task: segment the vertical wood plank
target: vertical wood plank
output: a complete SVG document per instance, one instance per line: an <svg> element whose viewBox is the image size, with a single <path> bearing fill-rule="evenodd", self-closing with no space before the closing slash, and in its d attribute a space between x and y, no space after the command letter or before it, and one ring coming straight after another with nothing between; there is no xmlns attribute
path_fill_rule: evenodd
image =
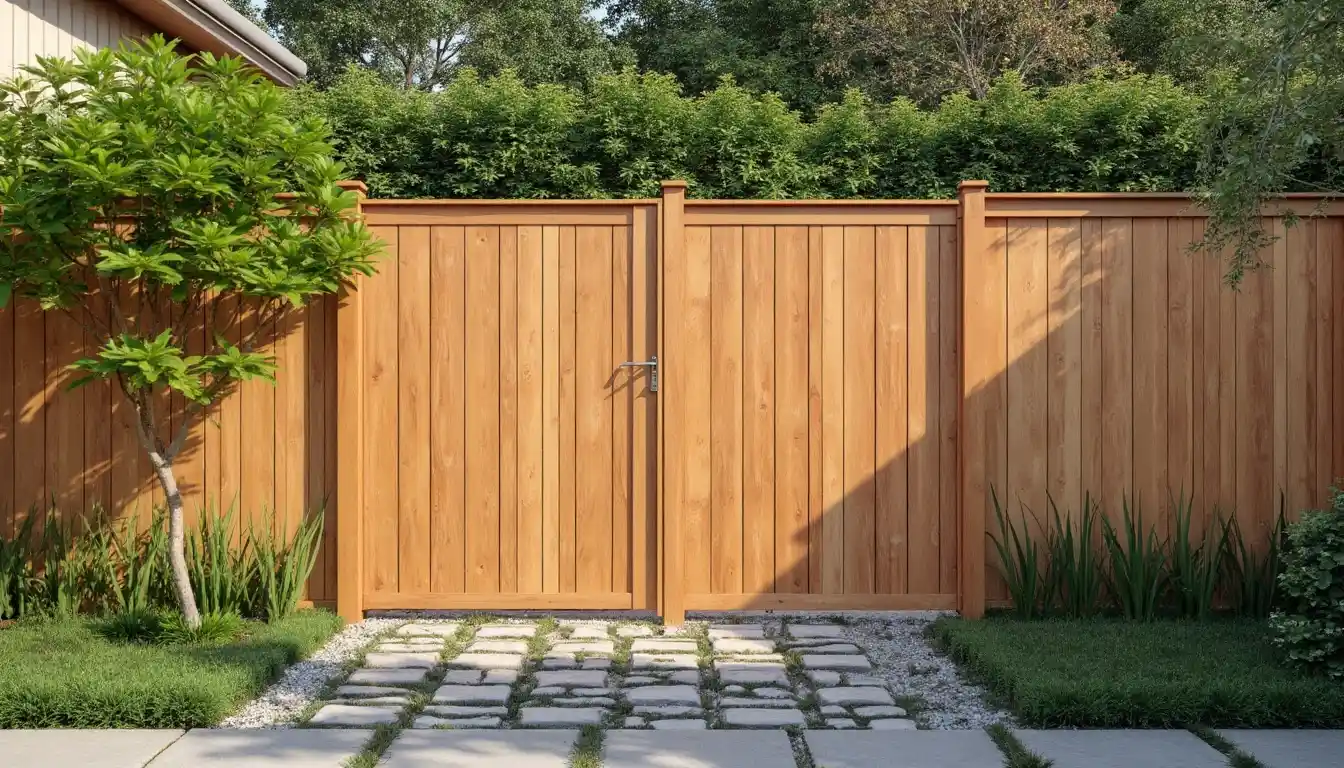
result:
<svg viewBox="0 0 1344 768"><path fill-rule="evenodd" d="M629 227L613 227L611 240L610 293L610 345L607 358L610 375L609 399L611 403L610 463L611 550L611 591L617 593L634 592L631 579L632 519L631 454L635 395L642 386L643 377L632 377L631 373L643 373L637 369L619 369L622 362L648 359L634 356L631 340L633 310L631 256L631 231Z"/></svg>
<svg viewBox="0 0 1344 768"><path fill-rule="evenodd" d="M1209 274L1218 301L1219 345L1218 358L1219 372L1218 399L1218 442L1220 446L1218 473L1220 502L1240 517L1245 513L1251 515L1241 520L1247 524L1246 532L1253 532L1250 524L1254 516L1254 510L1241 510L1237 491L1238 453L1237 424L1241 417L1238 411L1238 391L1245 392L1240 386L1237 373L1239 322L1239 292L1223 286L1223 267L1229 254L1224 252L1219 259L1210 265Z"/></svg>
<svg viewBox="0 0 1344 768"><path fill-rule="evenodd" d="M776 227L775 234L775 422L775 592L806 593L808 589L808 540L809 536L808 501L808 345L809 323L808 300L808 232L807 227Z"/></svg>
<svg viewBox="0 0 1344 768"><path fill-rule="evenodd" d="M685 429L685 406L689 380L689 369L678 365L667 370L668 388L655 399L657 481L657 535L661 546L658 556L658 588L657 602L665 621L675 626L684 622L687 584L687 571L684 545L687 539L686 500L688 446ZM650 282L654 286L649 300L655 304L654 343L658 353L670 359L680 359L685 351L682 317L690 313L686 293L688 239L684 224L685 182L674 181L661 184L662 195L655 219L659 234L649 252Z"/></svg>
<svg viewBox="0 0 1344 768"><path fill-rule="evenodd" d="M14 535L15 509L15 459L17 436L17 422L15 404L15 320L14 302L0 309L0 538L10 538Z"/></svg>
<svg viewBox="0 0 1344 768"><path fill-rule="evenodd" d="M822 300L821 317L822 370L821 375L822 410L821 477L823 500L821 571L822 593L839 594L844 592L844 495L844 373L845 369L844 322L844 234L842 226L822 227L821 260Z"/></svg>
<svg viewBox="0 0 1344 768"><path fill-rule="evenodd" d="M611 331L611 229L607 227L579 227L576 236L576 423L575 430L576 446L575 513L576 591L583 593L605 593L611 591L611 532L612 528L611 489L611 459L612 409L609 385L613 375L610 367Z"/></svg>
<svg viewBox="0 0 1344 768"><path fill-rule="evenodd" d="M242 395L242 501L239 511L239 520L257 519L262 515L276 510L276 387L264 380L258 379L242 383L239 388ZM244 301L243 339L255 334L257 347L268 354L276 354L274 324L262 328L261 308L258 302ZM390 400L386 403L390 429L388 436L395 445L396 403L396 324L394 312L387 324L388 333L385 338L390 347ZM394 537L387 543L391 566L389 583L396 584L396 541ZM389 466L390 482L395 487L395 453ZM396 301L394 276L388 294L393 307ZM387 499L395 499L395 491Z"/></svg>
<svg viewBox="0 0 1344 768"><path fill-rule="evenodd" d="M85 419L84 428L84 456L83 477L86 511L105 515L110 522L117 514L111 494L112 396L121 396L111 380L103 379L87 383L83 389ZM13 429L6 421L5 397L12 401L12 390L7 392L4 357L9 355L0 351L0 430ZM89 311L103 323L108 323L111 317L109 306L100 288L90 292ZM85 331L82 338L83 342L81 357L93 357L97 352L101 341ZM0 482L8 485L3 444L7 438L0 435ZM3 531L10 501L5 500L6 491L0 491L0 531ZM0 350L12 350L12 339L6 345L5 332L6 318L0 316ZM203 438L214 431L198 422L197 433ZM8 469L12 472L12 457Z"/></svg>
<svg viewBox="0 0 1344 768"><path fill-rule="evenodd" d="M1133 495L1136 508L1141 509L1146 519L1161 530L1168 517L1170 483L1168 479L1167 444L1168 435L1167 406L1167 320L1168 316L1167 255L1168 235L1166 218L1140 218L1133 221L1132 361L1130 365L1133 411Z"/></svg>
<svg viewBox="0 0 1344 768"><path fill-rule="evenodd" d="M1334 483L1332 449L1333 442L1339 437L1334 428L1334 389L1336 376L1333 356L1334 294L1334 274L1333 223L1329 220L1318 221L1315 228L1316 274L1314 283L1316 294L1316 321L1315 336L1317 372L1316 391L1316 474L1313 478L1311 492L1318 503L1323 503L1329 487Z"/></svg>
<svg viewBox="0 0 1344 768"><path fill-rule="evenodd" d="M973 353L968 340L967 359L974 355L984 357L984 366L979 366L981 383L977 397L982 402L984 445L984 485L978 498L963 501L970 519L969 504L977 504L982 512L979 534L994 525L991 492L996 492L1004 502L1009 488L1008 471L1009 430L1008 425L1008 325L1007 267L1009 248L1007 219L986 219L987 246L983 264L977 276L967 275L967 286L974 282L982 285L982 293L976 300L985 316L984 325L975 335L982 335L983 347ZM991 571L988 594L995 598L1007 598L1006 588L996 569ZM968 261L972 252L969 243L967 247ZM972 331L967 329L966 339L972 338ZM975 529L968 528L965 535L970 536ZM988 559L988 553L982 553L981 561ZM968 426L968 434L975 428Z"/></svg>
<svg viewBox="0 0 1344 768"><path fill-rule="evenodd" d="M1275 235L1271 249L1273 254L1272 291L1270 310L1273 332L1271 365L1273 373L1271 382L1273 409L1270 419L1273 440L1268 489L1263 497L1263 507L1255 510L1256 516L1264 527L1268 525L1269 512L1291 491L1288 468L1288 436L1289 430L1287 370L1290 344L1288 334L1289 319L1288 296L1289 271L1293 268L1288 259L1287 227L1281 219L1275 219L1272 224Z"/></svg>
<svg viewBox="0 0 1344 768"><path fill-rule="evenodd" d="M82 355L83 333L77 321L60 312L49 312L45 323L48 376L46 399L46 475L50 502L63 522L79 526L84 504L82 477L84 465L84 443L83 426L84 414L83 391L69 391L68 384L73 378L69 367Z"/></svg>
<svg viewBox="0 0 1344 768"><path fill-rule="evenodd" d="M212 425L211 429L218 431L219 488L216 502L221 510L235 509L241 505L243 481L242 470L242 392L235 386L221 401L216 410L217 425ZM242 307L238 296L230 296L220 299L219 314L229 320L222 335L231 343L235 345L241 343L242 328L240 314ZM137 447L132 425L126 424L124 439L113 435L118 445ZM132 419L132 415L128 404L122 403L118 406L126 408L126 420ZM126 455L118 448L118 455ZM364 369L360 360L359 371ZM361 314L358 318L362 324L363 319Z"/></svg>
<svg viewBox="0 0 1344 768"><path fill-rule="evenodd" d="M876 491L874 474L876 450L875 433L876 408L875 397L875 228L867 226L846 226L844 230L844 325L845 365L843 382L844 404L844 469L846 494L844 501L844 592L855 594L873 593L875 587L875 507ZM932 529L936 542L936 470L932 474L935 485ZM935 298L930 307L936 327L937 305ZM937 448L935 439L930 447L936 466ZM937 293L936 267L930 279ZM936 261L936 230L930 229L935 238L933 253ZM926 367L936 377L937 364ZM933 571L936 580L936 559Z"/></svg>
<svg viewBox="0 0 1344 768"><path fill-rule="evenodd" d="M1083 504L1081 461L1082 324L1081 303L1082 280L1081 219L1049 219L1047 238L1048 329L1047 346L1048 367L1046 444L1047 490L1063 515L1078 514Z"/></svg>
<svg viewBox="0 0 1344 768"><path fill-rule="evenodd" d="M518 421L517 384L518 368L517 335L518 322L517 269L518 227L504 226L500 228L499 329L499 430L500 438L499 461L500 465L499 588L502 593L517 593L519 548L518 533Z"/></svg>
<svg viewBox="0 0 1344 768"><path fill-rule="evenodd" d="M567 593L576 591L576 491L575 487L577 466L576 419L577 388L576 369L576 229L572 226L562 226L559 231L558 291L559 339L559 474L558 490L559 592Z"/></svg>
<svg viewBox="0 0 1344 768"><path fill-rule="evenodd" d="M1315 280L1315 223L1306 219L1286 229L1285 262L1280 264L1284 285L1284 369L1280 375L1285 391L1286 421L1282 428L1286 446L1284 474L1280 479L1288 508L1305 509L1314 503L1312 483L1315 472L1315 433L1316 405L1314 289Z"/></svg>
<svg viewBox="0 0 1344 768"><path fill-rule="evenodd" d="M1001 372L1006 345L996 346L994 326L1002 322L1004 276L997 250L996 226L985 218L985 181L962 181L957 188L960 205L957 240L961 250L960 302L963 319L958 331L963 359L958 384L958 427L963 441L956 477L961 489L959 496L958 569L957 607L964 617L979 618L984 614L988 585L985 544L986 508L991 477L989 450L992 441L990 423L995 405L990 402L992 383Z"/></svg>
<svg viewBox="0 0 1344 768"><path fill-rule="evenodd" d="M353 288L343 288L339 296L339 304L334 310L336 368L332 378L336 386L334 408L337 452L335 470L337 529L335 557L328 558L338 567L333 571L337 612L347 623L363 620L364 569L365 477L366 392L365 355L364 295L362 290L372 278L357 276Z"/></svg>
<svg viewBox="0 0 1344 768"><path fill-rule="evenodd" d="M326 491L328 479L326 458L328 449L337 439L327 419L328 407L326 392L334 367L334 361L328 357L326 340L328 335L327 319L332 297L321 297L303 309L305 388L303 426L305 443L303 503L306 510L322 510L324 525L321 543L308 587L310 599L328 601L335 600L336 584L329 576L336 571L331 565L336 561L335 536L338 525L333 498L329 499ZM207 458L207 487L210 498L217 507L219 498L218 430L208 423L205 431Z"/></svg>
<svg viewBox="0 0 1344 768"><path fill-rule="evenodd" d="M909 326L907 316L907 250L909 227L883 226L876 229L875 250L876 442L876 592L884 594L899 594L908 592L907 567L909 560L907 529L908 421L907 391L910 372L907 358Z"/></svg>
<svg viewBox="0 0 1344 768"><path fill-rule="evenodd" d="M1102 361L1102 432L1104 460L1102 468L1102 489L1104 510L1114 523L1120 521L1122 504L1127 499L1131 500L1134 491L1133 472L1133 255L1132 220L1123 218L1107 219L1102 224L1104 272L1102 290L1103 335Z"/></svg>
<svg viewBox="0 0 1344 768"><path fill-rule="evenodd" d="M1018 521L1037 539L1041 534L1041 514L1045 516L1048 478L1047 454L1049 362L1047 358L1049 307L1047 274L1048 262L1048 221L1040 219L1009 219L1007 223L1007 348L1008 488L1000 498L1005 514Z"/></svg>
<svg viewBox="0 0 1344 768"><path fill-rule="evenodd" d="M713 545L710 552L711 591L718 593L742 593L742 467L742 336L743 316L742 227L713 227L711 231L711 359L710 376L711 401L709 413L711 428L711 520Z"/></svg>
<svg viewBox="0 0 1344 768"><path fill-rule="evenodd" d="M939 593L956 594L958 588L960 501L959 453L960 362L961 284L957 230L952 226L939 226L940 313L938 345L940 404L938 422L940 452L939 461L939 569Z"/></svg>
<svg viewBox="0 0 1344 768"><path fill-rule="evenodd" d="M814 225L808 229L808 264L807 268L808 300L808 513L809 518L808 565L809 593L823 593L822 565L823 545L823 519L825 515L822 451L824 437L823 402L823 304L822 253L823 229Z"/></svg>
<svg viewBox="0 0 1344 768"><path fill-rule="evenodd" d="M423 593L431 590L431 506L432 490L430 457L431 393L431 245L429 227L408 227L400 228L397 271L398 291L397 315L398 393L397 413L398 523L398 590L407 593Z"/></svg>
<svg viewBox="0 0 1344 768"><path fill-rule="evenodd" d="M655 609L661 606L660 544L661 485L664 465L663 444L659 412L665 398L654 392L647 380L632 394L631 461L631 584L633 609ZM631 236L630 255L630 354L634 360L648 360L663 353L659 337L660 283L662 276L660 269L660 208L652 206L636 207ZM660 372L660 380L667 378Z"/></svg>
<svg viewBox="0 0 1344 768"><path fill-rule="evenodd" d="M1275 293L1275 275L1283 272L1277 248L1271 246L1260 253L1268 268L1251 271L1243 279L1236 303L1235 391L1238 408L1235 420L1236 513L1247 534L1259 535L1267 508L1277 509L1277 498L1271 503L1275 477L1277 415L1279 406L1273 390L1276 383L1274 369L1282 351L1279 321L1275 320ZM1281 236L1280 224L1276 220L1265 228L1275 236Z"/></svg>
<svg viewBox="0 0 1344 768"><path fill-rule="evenodd" d="M1102 235L1102 222L1098 219L1084 219L1080 221L1082 266L1080 275L1081 361L1080 381L1081 385L1080 404L1081 413L1087 415L1080 423L1080 476L1082 494L1094 503L1103 503L1103 470L1104 446L1100 415L1102 411L1102 358L1104 346L1102 289L1104 281Z"/></svg>
<svg viewBox="0 0 1344 768"><path fill-rule="evenodd" d="M754 593L773 592L778 570L775 560L777 530L775 525L776 503L776 393L775 282L776 260L775 227L745 227L743 234L743 400L743 555L742 572L743 592Z"/></svg>
<svg viewBox="0 0 1344 768"><path fill-rule="evenodd" d="M560 475L561 455L560 432L560 227L545 225L542 229L542 376L542 592L557 594L560 590Z"/></svg>
<svg viewBox="0 0 1344 768"><path fill-rule="evenodd" d="M941 264L938 227L909 227L907 288L908 294L908 375L907 394L908 518L908 590L914 594L932 594L938 591L941 574L940 564L939 465L941 448L939 437L939 372L940 272Z"/></svg>
<svg viewBox="0 0 1344 768"><path fill-rule="evenodd" d="M465 588L468 593L498 592L500 584L500 383L499 379L500 333L500 234L497 226L471 226L466 229L466 265L465 288L466 316L466 446L466 569Z"/></svg>
<svg viewBox="0 0 1344 768"><path fill-rule="evenodd" d="M398 590L398 498L397 475L398 328L399 230L395 227L372 227L372 234L386 243L386 256L380 264L378 275L362 281L361 300L364 306L365 438L371 448L364 452L364 569L366 592L394 592ZM254 477L247 467L247 456L254 452L248 426L254 423L250 408L253 392L244 390L242 419L244 424L244 476L243 495L246 500Z"/></svg>
<svg viewBox="0 0 1344 768"><path fill-rule="evenodd" d="M1193 224L1193 219L1169 219L1168 224L1168 241L1165 254L1167 267L1167 401L1166 454L1169 467L1166 482L1172 493L1190 499L1194 492L1194 429L1193 425L1194 391L1193 299L1192 256L1189 250Z"/></svg>
<svg viewBox="0 0 1344 768"><path fill-rule="evenodd" d="M517 435L518 538L517 589L523 593L542 593L544 584L543 511L544 422L543 295L543 229L539 226L519 226L518 231L517 283L517 396L518 402Z"/></svg>
<svg viewBox="0 0 1344 768"><path fill-rule="evenodd" d="M430 284L430 458L431 516L430 521L431 587L434 592L459 593L466 590L466 470L468 451L465 432L467 401L466 382L466 245L464 227L436 226L431 229Z"/></svg>
<svg viewBox="0 0 1344 768"><path fill-rule="evenodd" d="M45 477L47 443L45 417L46 395L46 335L44 314L36 302L29 300L16 300L12 306L14 314L14 364L15 454L13 495L14 501L14 528L21 529L26 519L33 518L34 529L40 529L44 519L48 495Z"/></svg>
<svg viewBox="0 0 1344 768"><path fill-rule="evenodd" d="M705 227L686 227L681 309L685 315L665 320L680 324L681 345L679 375L686 377L682 381L682 419L684 478L681 522L685 575L684 586L687 593L696 594L711 592L711 546L711 523L711 388L704 379L704 372L711 371L712 308L711 283L712 261L711 257L712 229Z"/></svg>

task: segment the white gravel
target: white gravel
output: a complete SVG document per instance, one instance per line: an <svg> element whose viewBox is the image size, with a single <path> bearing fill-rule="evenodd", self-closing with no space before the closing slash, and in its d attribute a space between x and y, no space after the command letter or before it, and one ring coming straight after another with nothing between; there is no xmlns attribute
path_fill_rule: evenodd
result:
<svg viewBox="0 0 1344 768"><path fill-rule="evenodd" d="M316 700L330 680L342 674L344 664L354 657L376 637L406 622L400 619L371 618L346 627L311 657L289 667L279 680L236 714L226 719L216 727L228 729L282 729L291 727L292 720Z"/></svg>
<svg viewBox="0 0 1344 768"><path fill-rule="evenodd" d="M875 668L873 673L887 681L894 695L916 697L923 701L925 707L915 718L921 727L935 730L980 729L998 722L1010 724L1010 714L989 705L981 688L961 678L951 660L934 650L925 634L928 627L940 614L936 612L901 612L903 613L849 615L848 635L863 648Z"/></svg>

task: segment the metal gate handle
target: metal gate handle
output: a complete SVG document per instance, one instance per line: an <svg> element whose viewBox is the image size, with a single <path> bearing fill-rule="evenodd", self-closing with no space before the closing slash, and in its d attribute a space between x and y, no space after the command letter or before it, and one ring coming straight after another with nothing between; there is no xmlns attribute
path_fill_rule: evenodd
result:
<svg viewBox="0 0 1344 768"><path fill-rule="evenodd" d="M618 368L636 368L647 367L650 371L649 391L655 393L659 391L659 363L657 355L653 355L649 361L629 361L621 363Z"/></svg>

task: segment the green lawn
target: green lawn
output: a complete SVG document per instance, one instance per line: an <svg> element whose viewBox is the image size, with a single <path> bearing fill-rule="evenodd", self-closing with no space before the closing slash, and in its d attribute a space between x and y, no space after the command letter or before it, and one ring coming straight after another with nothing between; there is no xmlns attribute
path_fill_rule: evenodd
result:
<svg viewBox="0 0 1344 768"><path fill-rule="evenodd" d="M1344 686L1296 672L1281 665L1263 623L1230 620L1201 623L1172 621L1143 623L1114 620L1074 621L1023 621L999 617L976 622L948 618L935 622L935 638L971 677L983 683L1025 725L1036 727L1163 727L1199 724L1222 727L1338 727L1344 724Z"/></svg>
<svg viewBox="0 0 1344 768"><path fill-rule="evenodd" d="M304 611L272 625L252 624L241 640L221 647L127 645L112 643L97 634L88 620L24 621L0 631L0 729L69 727L74 728L182 728L214 725L272 682L286 666L318 649L340 627L341 619L327 612Z"/></svg>

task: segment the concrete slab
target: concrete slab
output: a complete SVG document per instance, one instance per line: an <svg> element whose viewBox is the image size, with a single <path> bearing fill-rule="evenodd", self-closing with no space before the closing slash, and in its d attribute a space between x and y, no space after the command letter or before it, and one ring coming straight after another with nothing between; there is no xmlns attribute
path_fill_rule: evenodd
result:
<svg viewBox="0 0 1344 768"><path fill-rule="evenodd" d="M843 732L808 730L804 736L817 768L871 768L878 765L887 768L996 768L1003 764L1003 757L988 735L979 730L951 731L851 731Z"/></svg>
<svg viewBox="0 0 1344 768"><path fill-rule="evenodd" d="M415 730L403 732L391 745L380 764L380 768L566 768L570 752L578 732L570 730L535 731L515 730L492 731Z"/></svg>
<svg viewBox="0 0 1344 768"><path fill-rule="evenodd" d="M95 730L35 729L31 730L0 730L0 763L7 768L48 768L52 766L80 766L90 768L141 768L153 757L184 734L182 730Z"/></svg>
<svg viewBox="0 0 1344 768"><path fill-rule="evenodd" d="M1316 768L1344 763L1344 730L1294 730L1290 729L1234 730L1218 730L1222 736L1253 756L1267 768Z"/></svg>
<svg viewBox="0 0 1344 768"><path fill-rule="evenodd" d="M317 729L262 730L220 730L203 729L190 731L149 764L149 768L233 768L240 765L249 768L341 768L346 761L360 752L371 736L369 730Z"/></svg>
<svg viewBox="0 0 1344 768"><path fill-rule="evenodd" d="M749 764L752 768L793 768L796 764L787 735L781 731L765 732L704 731L689 738L683 731L607 731L604 746L604 768L741 768Z"/></svg>
<svg viewBox="0 0 1344 768"><path fill-rule="evenodd" d="M1225 768L1227 761L1223 755L1186 730L1065 730L1043 731L1023 730L1014 732L1027 748L1054 762L1055 768L1132 768L1137 765L1146 768Z"/></svg>

